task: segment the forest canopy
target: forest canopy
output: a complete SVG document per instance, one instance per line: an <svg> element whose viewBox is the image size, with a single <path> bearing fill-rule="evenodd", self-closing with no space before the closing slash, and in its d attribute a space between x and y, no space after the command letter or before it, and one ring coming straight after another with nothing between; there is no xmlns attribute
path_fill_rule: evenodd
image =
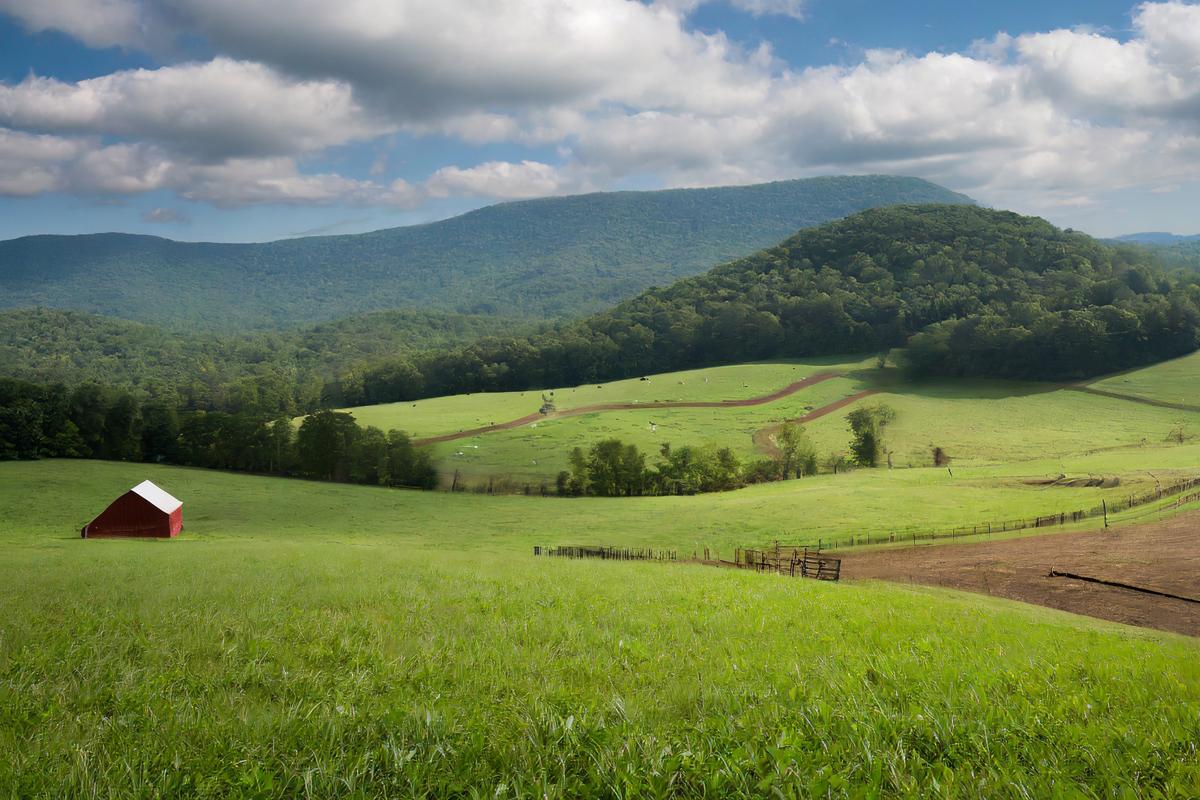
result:
<svg viewBox="0 0 1200 800"><path fill-rule="evenodd" d="M914 376L951 375L1036 380L1071 380L1154 362L1192 352L1200 343L1200 287L1189 281L1168 279L1155 255L1136 245L1110 245L1033 217L963 205L921 205L872 209L798 233L777 245L663 288L652 289L610 310L575 323L563 323L524 337L489 337L452 350L356 369L341 377L345 397L371 403L475 391L501 391L574 384L756 359L818 356L908 348L908 362ZM391 386L377 378L384 370L405 378Z"/></svg>
<svg viewBox="0 0 1200 800"><path fill-rule="evenodd" d="M1156 251L1135 245L1105 243L1036 218L966 205L918 205L873 209L802 231L774 246L663 288L651 289L607 311L580 320L530 325L500 318L425 312L378 312L294 332L264 332L228 336L187 334L84 314L43 309L0 314L0 371L23 379L74 385L89 380L129 389L180 408L276 416L469 392L523 390L612 380L723 363L902 350L912 376L978 376L1032 380L1076 380L1184 355L1200 346L1200 275L1182 267L1165 272Z"/></svg>

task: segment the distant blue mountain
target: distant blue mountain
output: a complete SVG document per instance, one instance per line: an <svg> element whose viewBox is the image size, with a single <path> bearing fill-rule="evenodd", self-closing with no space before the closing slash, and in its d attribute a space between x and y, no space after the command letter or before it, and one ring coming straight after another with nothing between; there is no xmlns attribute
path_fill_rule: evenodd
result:
<svg viewBox="0 0 1200 800"><path fill-rule="evenodd" d="M585 315L614 305L653 285L664 285L774 244L799 230L870 208L898 204L972 204L972 199L920 179L886 176L820 177L748 186L593 194L497 204L440 222L355 235L315 237L257 244L186 243L135 235L35 236L0 242L0 309L38 306L79 311L196 330L289 328L376 310L417 309L542 319Z"/></svg>
<svg viewBox="0 0 1200 800"><path fill-rule="evenodd" d="M1187 241L1200 239L1200 234L1184 236L1166 232L1143 232L1114 237L1118 241L1141 244L1154 244L1168 246Z"/></svg>

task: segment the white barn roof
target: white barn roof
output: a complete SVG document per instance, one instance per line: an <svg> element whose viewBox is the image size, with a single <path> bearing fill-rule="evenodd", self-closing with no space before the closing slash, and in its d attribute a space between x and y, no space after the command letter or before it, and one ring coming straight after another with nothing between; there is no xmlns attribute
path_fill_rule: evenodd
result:
<svg viewBox="0 0 1200 800"><path fill-rule="evenodd" d="M146 480L131 490L165 513L171 513L182 506L182 502L165 491L150 481Z"/></svg>

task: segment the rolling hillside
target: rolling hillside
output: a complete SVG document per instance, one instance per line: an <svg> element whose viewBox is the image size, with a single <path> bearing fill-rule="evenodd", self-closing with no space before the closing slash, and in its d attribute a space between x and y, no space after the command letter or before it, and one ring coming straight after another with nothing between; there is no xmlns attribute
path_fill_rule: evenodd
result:
<svg viewBox="0 0 1200 800"><path fill-rule="evenodd" d="M869 210L801 231L774 246L662 288L651 289L607 311L575 322L565 321L521 338L486 338L455 351L416 359L402 392L345 392L375 403L424 397L594 383L691 368L775 358L809 358L904 348L911 374L923 376L967 376L1027 380L1077 380L1192 353L1200 344L1200 288L1168 277L1153 254L1131 245L1110 246L1081 233L1058 229L1043 219L965 205L902 205ZM369 367L352 377L358 386L378 385Z"/></svg>
<svg viewBox="0 0 1200 800"><path fill-rule="evenodd" d="M880 582L835 584L687 565L531 558L534 543L678 543L681 555L713 538L768 541L807 517L820 498L784 483L713 497L574 501L390 491L143 465L50 461L0 464L0 654L5 679L0 698L0 792L16 797L100 795L370 798L403 796L578 797L760 797L914 797L936 782L939 798L1120 796L1195 797L1200 675L1195 639L1120 626L996 598ZM114 495L148 476L184 500L185 532L172 542L81 541L75 531ZM896 506L899 486L871 498Z"/></svg>
<svg viewBox="0 0 1200 800"><path fill-rule="evenodd" d="M436 223L356 235L304 238L260 244L186 243L135 235L38 236L0 242L0 309L42 305L198 330L287 327L390 308L427 309L541 319L597 312L656 284L665 284L774 243L797 230L871 207L899 203L970 203L969 198L919 179L870 176L818 178L739 187L594 194L499 204Z"/></svg>
<svg viewBox="0 0 1200 800"><path fill-rule="evenodd" d="M362 425L405 430L422 439L430 439L445 482L457 470L470 485L496 477L529 484L552 483L557 471L569 468L569 451L613 437L635 444L653 462L662 445L726 445L746 462L762 457L769 435L783 422L817 414L803 424L822 461L847 449L850 436L845 414L863 404L885 403L897 413L886 433L886 446L897 469L933 466L932 447L941 447L961 477L967 468L985 468L991 477L1027 475L1070 469L1124 474L1126 485L1147 480L1142 470L1175 470L1189 466L1192 448L1181 448L1176 432L1183 430L1183 443L1194 443L1194 432L1200 428L1200 408L1167 408L1084 391L1073 385L974 379L904 380L898 368L877 369L875 359L827 358L712 367L614 382L525 392L481 393L347 409ZM1124 373L1093 385L1131 387L1128 394L1160 387L1170 393L1197 371L1200 355ZM746 401L771 395L798 380L815 376L832 376L780 398L749 406ZM836 530L839 519L855 512L838 504L826 531ZM555 402L556 414L536 415L544 394ZM1031 501L1027 491L1017 490L1010 512ZM821 410L846 399L851 403L824 415ZM521 424L507 429L502 423L532 415Z"/></svg>

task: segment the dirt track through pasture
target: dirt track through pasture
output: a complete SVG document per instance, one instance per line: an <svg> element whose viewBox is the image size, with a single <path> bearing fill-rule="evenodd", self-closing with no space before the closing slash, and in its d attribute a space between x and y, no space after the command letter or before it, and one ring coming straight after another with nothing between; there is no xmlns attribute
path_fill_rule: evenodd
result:
<svg viewBox="0 0 1200 800"><path fill-rule="evenodd" d="M1200 510L1162 521L1098 531L1057 533L1003 541L878 549L859 552L840 550L843 580L877 579L945 587L1007 598L1107 620L1200 637L1200 604L1141 593L1133 590L1048 575L1052 570L1124 583L1200 600Z"/></svg>
<svg viewBox="0 0 1200 800"><path fill-rule="evenodd" d="M773 438L783 425L789 422L802 424L818 419L866 397L880 393L880 390L866 390L849 396L814 410L799 419L791 420L761 429L753 435L753 440L756 446L766 455L773 457L778 456L778 449Z"/></svg>
<svg viewBox="0 0 1200 800"><path fill-rule="evenodd" d="M774 393L763 397L732 401L673 401L663 402L598 404L582 406L548 414L535 413L507 422L444 435L412 440L415 445L433 444L495 432L509 430L539 421L561 419L597 412L624 410L636 410L674 408L740 408L756 406L780 400L810 386L842 375L838 372L829 372L811 376L793 383ZM828 413L825 409L834 410L853 398L845 398L811 413L803 419L813 418L821 412Z"/></svg>

